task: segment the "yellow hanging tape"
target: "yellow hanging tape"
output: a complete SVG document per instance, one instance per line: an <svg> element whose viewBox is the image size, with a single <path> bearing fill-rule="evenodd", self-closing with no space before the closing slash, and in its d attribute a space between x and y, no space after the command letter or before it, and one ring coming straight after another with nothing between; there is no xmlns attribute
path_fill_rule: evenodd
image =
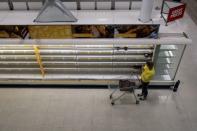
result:
<svg viewBox="0 0 197 131"><path fill-rule="evenodd" d="M42 61L40 54L40 52L38 46L34 45L33 46L35 55L40 68L41 73L43 78L44 78L45 74L45 71L43 66Z"/></svg>

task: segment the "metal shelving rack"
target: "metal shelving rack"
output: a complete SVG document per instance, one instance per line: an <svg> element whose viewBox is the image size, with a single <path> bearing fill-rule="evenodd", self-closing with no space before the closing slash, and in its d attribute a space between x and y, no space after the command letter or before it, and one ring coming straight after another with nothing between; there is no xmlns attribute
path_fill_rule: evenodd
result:
<svg viewBox="0 0 197 131"><path fill-rule="evenodd" d="M112 75L117 76L122 74L125 75L133 73L139 73L139 67L146 63L144 62L152 58L146 56L143 54L149 54L153 52L153 45L129 45L127 50L121 49L117 50L116 45L111 44L105 45L107 44L84 45L80 44L69 44L67 45L37 45L35 51L34 46L26 45L11 45L13 46L6 45L0 46L0 73L0 77L5 77L12 74L12 79L17 79L23 77L23 79L33 79L37 78L42 79L48 78L51 76L56 75L56 79L58 79L58 76L63 76L68 79L69 75L73 75L77 76L86 74L90 75L89 79L91 79L91 75L101 76L97 78L103 79L103 77ZM120 48L123 45L119 45Z"/></svg>
<svg viewBox="0 0 197 131"><path fill-rule="evenodd" d="M171 44L173 45L160 45L158 50L159 50L158 56L158 60L156 62L156 70L157 70L155 78L156 80L158 79L162 80L167 81L175 80L175 77L180 63L185 49L186 47L186 45L175 45Z"/></svg>
<svg viewBox="0 0 197 131"><path fill-rule="evenodd" d="M48 83L56 83L58 84L62 82L67 83L73 81L72 84L77 84L84 80L91 80L92 80L95 85L97 80L101 80L100 84L110 84L111 81L117 81L121 79L136 79L133 74L140 74L138 67L144 65L146 60L154 59L156 66L156 70L157 74L151 84L164 83L168 85L173 85L178 68L186 45L191 43L191 40L183 35L179 36L174 36L173 33L165 37L161 36L157 39L148 39L150 38L138 39L121 38L113 39L55 39L57 40L51 39L0 39L0 83L13 83L19 81L19 83L31 84L38 83L46 84ZM130 18L130 15L125 15L124 17L120 17L123 12L117 15L112 12L113 16L111 19L113 22L105 23L106 24L112 24L123 23L122 21L118 21L118 19ZM137 17L136 19L134 14L130 19L125 19L126 23L136 23ZM25 25L30 25L33 23L29 21L30 17L26 19ZM11 22L11 14L8 20L4 20L4 24ZM145 53L153 53L152 57L146 57ZM24 14L16 14L17 17ZM126 51L124 47L128 47ZM129 11L128 14L133 13ZM91 20L86 18L82 19ZM55 82L53 80L59 81Z"/></svg>
<svg viewBox="0 0 197 131"><path fill-rule="evenodd" d="M1 83L12 80L12 83L19 81L27 82L31 83L40 82L45 84L55 80L59 83L64 82L68 83L67 81L80 83L81 81L88 80L95 84L110 84L122 79L137 79L135 74L139 75L141 66L144 65L147 60L154 60L155 63L156 75L154 79L151 83L153 85L173 85L175 81L175 77L187 43L191 43L191 40L183 35L176 37L168 38L160 36L159 39L93 39L82 39L46 40L42 39L38 40L1 39L0 44L0 79ZM154 54L148 56L144 54ZM177 44L171 44L173 43L179 43ZM102 82L97 82L98 81L104 81ZM143 44L148 43L150 44Z"/></svg>

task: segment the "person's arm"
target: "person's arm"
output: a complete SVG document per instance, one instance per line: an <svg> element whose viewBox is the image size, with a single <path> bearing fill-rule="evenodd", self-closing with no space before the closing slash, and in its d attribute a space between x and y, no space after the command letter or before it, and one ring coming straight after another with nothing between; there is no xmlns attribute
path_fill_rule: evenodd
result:
<svg viewBox="0 0 197 131"><path fill-rule="evenodd" d="M141 76L144 71L144 69L145 65L142 66L140 72L141 70L139 78L141 80L142 79Z"/></svg>
<svg viewBox="0 0 197 131"><path fill-rule="evenodd" d="M142 66L141 73L145 71L145 68L146 64Z"/></svg>

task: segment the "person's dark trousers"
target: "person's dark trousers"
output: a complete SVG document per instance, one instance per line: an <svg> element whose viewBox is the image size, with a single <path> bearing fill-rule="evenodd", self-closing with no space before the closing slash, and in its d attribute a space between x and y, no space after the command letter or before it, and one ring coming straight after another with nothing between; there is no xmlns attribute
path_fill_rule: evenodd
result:
<svg viewBox="0 0 197 131"><path fill-rule="evenodd" d="M141 81L142 95L143 97L144 95L145 100L148 94L148 88L149 82L145 82Z"/></svg>

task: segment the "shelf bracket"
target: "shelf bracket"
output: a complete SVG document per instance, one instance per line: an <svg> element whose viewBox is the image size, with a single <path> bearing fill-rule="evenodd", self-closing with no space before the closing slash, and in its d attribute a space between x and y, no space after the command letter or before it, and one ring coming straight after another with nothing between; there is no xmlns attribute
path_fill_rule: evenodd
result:
<svg viewBox="0 0 197 131"><path fill-rule="evenodd" d="M33 45L34 51L36 58L37 61L39 65L42 76L44 79L45 73L45 71L43 66L42 61L40 54L40 51L38 47L39 46Z"/></svg>

